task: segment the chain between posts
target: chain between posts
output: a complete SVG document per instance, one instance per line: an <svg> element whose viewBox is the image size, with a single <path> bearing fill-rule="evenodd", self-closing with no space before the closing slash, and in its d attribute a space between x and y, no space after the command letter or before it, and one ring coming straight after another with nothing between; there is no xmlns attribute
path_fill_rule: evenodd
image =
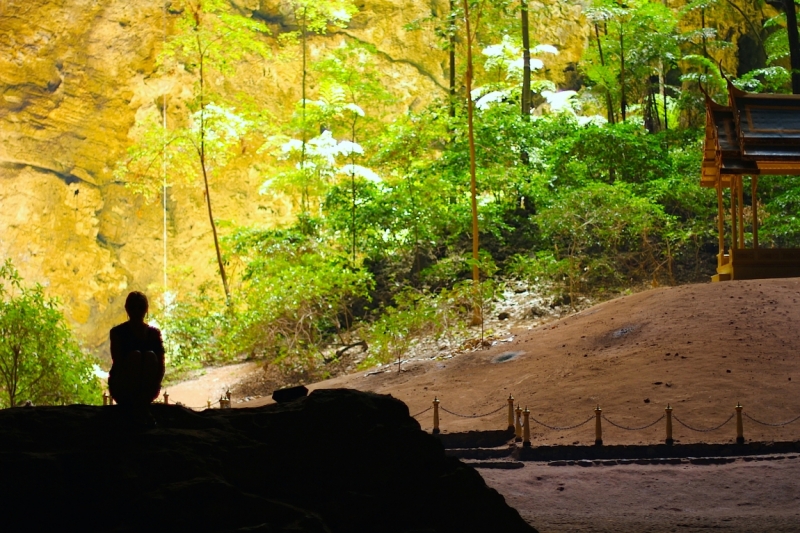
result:
<svg viewBox="0 0 800 533"><path fill-rule="evenodd" d="M538 420L534 417L530 415L530 420L542 426L552 430L558 431L562 431L574 429L580 427L584 425L595 418L594 414L587 419L579 423L572 426L564 427L551 426L542 422Z"/></svg>
<svg viewBox="0 0 800 533"><path fill-rule="evenodd" d="M724 426L734 418L735 413L729 416L729 418L719 425L714 427L705 429L701 429L695 428L687 424L680 420L677 416L673 414L672 417L679 423L683 426L690 430L698 432L709 432L717 430Z"/></svg>
<svg viewBox="0 0 800 533"><path fill-rule="evenodd" d="M420 412L410 416L413 418L417 418L416 417L421 415L431 410L433 407L431 406Z"/></svg>
<svg viewBox="0 0 800 533"><path fill-rule="evenodd" d="M480 418L498 413L502 410L507 408L507 405L504 405L499 408L491 412L483 414L477 415L465 415L453 412L441 406L440 405L440 409L452 415L463 418Z"/></svg>
<svg viewBox="0 0 800 533"><path fill-rule="evenodd" d="M635 431L642 430L652 427L665 418L665 415L663 415L653 422L644 426L632 428L623 426L616 423L610 420L604 415L601 417L610 424L620 429L631 431Z"/></svg>
<svg viewBox="0 0 800 533"><path fill-rule="evenodd" d="M720 424L709 428L696 428L686 423L672 413L672 408L668 405L664 414L652 422L638 427L628 427L617 423L611 420L603 414L598 406L595 410L595 414L576 424L564 427L552 426L541 421L530 415L530 411L526 408L523 423L523 411L519 405L514 409L514 396L509 396L508 405L503 405L493 411L481 414L468 415L457 413L439 405L440 401L434 398L434 405L413 415L413 419L434 409L434 433L438 433L438 409L457 417L473 419L491 416L505 409L509 409L509 424L514 423L509 429L513 429L515 433L515 441L524 441L524 445L530 446L530 421L554 431L565 431L575 429L587 424L594 419L597 423L595 445L602 445L602 432L600 421L604 420L616 428L628 431L638 431L651 428L663 420L667 419L667 434L666 441L667 445L672 445L672 419L690 431L705 433L719 430L736 417L737 421L737 443L743 445L744 441L741 420L743 415L752 421L765 426L776 427L782 427L800 420L800 415L784 422L772 423L762 421L742 412L742 406L737 403L736 408L736 413L732 414Z"/></svg>
<svg viewBox="0 0 800 533"><path fill-rule="evenodd" d="M800 419L800 415L786 422L778 423L769 423L758 420L752 417L746 413L743 413L744 416L750 420L759 424L772 427L780 427L785 426L794 422Z"/></svg>

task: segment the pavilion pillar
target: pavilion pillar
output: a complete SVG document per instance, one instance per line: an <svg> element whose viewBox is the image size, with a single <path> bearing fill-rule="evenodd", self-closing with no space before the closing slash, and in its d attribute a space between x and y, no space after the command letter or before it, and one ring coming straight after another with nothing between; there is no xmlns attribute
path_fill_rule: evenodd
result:
<svg viewBox="0 0 800 533"><path fill-rule="evenodd" d="M757 176L751 176L752 214L753 242L753 250L758 249L758 224L757 191L757 186L758 180Z"/></svg>
<svg viewBox="0 0 800 533"><path fill-rule="evenodd" d="M732 222L731 223L732 234L731 239L731 250L735 250L737 247L738 239L737 216L736 200L737 196L736 191L736 185L737 181L735 176L730 176L730 205Z"/></svg>
<svg viewBox="0 0 800 533"><path fill-rule="evenodd" d="M718 179L716 187L718 206L718 235L719 243L718 266L720 268L723 264L724 251L725 246L724 229L724 212L722 188L721 179Z"/></svg>
<svg viewBox="0 0 800 533"><path fill-rule="evenodd" d="M739 225L739 244L738 248L743 249L745 248L745 244L744 231L745 229L743 199L743 176L741 175L736 176L737 186L737 201Z"/></svg>

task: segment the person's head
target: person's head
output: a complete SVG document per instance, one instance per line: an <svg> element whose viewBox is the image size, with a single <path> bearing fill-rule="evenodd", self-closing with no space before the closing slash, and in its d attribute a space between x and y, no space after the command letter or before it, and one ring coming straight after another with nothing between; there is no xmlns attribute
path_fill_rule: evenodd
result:
<svg viewBox="0 0 800 533"><path fill-rule="evenodd" d="M127 297L125 304L125 309L130 319L135 320L142 321L147 313L149 306L146 295L138 291L132 291Z"/></svg>

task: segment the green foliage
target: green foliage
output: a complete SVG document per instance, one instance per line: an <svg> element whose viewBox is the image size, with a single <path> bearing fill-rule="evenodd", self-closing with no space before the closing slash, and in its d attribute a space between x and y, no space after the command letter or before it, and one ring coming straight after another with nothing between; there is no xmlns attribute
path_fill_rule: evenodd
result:
<svg viewBox="0 0 800 533"><path fill-rule="evenodd" d="M172 293L167 295L167 302L153 313L155 321L160 327L164 339L165 349L166 374L165 379L167 383L180 380L189 371L198 369L205 365L225 362L231 359L224 342L231 323L231 312L207 283L200 286L197 291L181 294L178 300Z"/></svg>
<svg viewBox="0 0 800 533"><path fill-rule="evenodd" d="M640 105L645 109L648 98L659 90L657 82L654 88L652 78L665 75L667 70L681 58L676 15L662 3L645 0L638 0L621 4L613 0L594 0L586 15L598 28L592 43L585 50L584 61L587 65L586 72L590 86L594 86L602 93L610 95L614 110L619 109L621 117L624 121L629 106Z"/></svg>
<svg viewBox="0 0 800 533"><path fill-rule="evenodd" d="M250 18L239 15L231 10L230 3L224 0L182 0L174 3L171 8L183 12L178 22L179 31L169 39L162 53L158 58L158 63L161 68L170 69L181 67L190 72L209 67L221 73L230 74L243 59L250 55L266 57L270 54L265 43L255 36L259 34L268 34L268 30L264 24Z"/></svg>
<svg viewBox="0 0 800 533"><path fill-rule="evenodd" d="M0 408L15 407L28 400L37 405L61 405L75 403L99 404L101 391L98 380L93 371L93 359L82 351L69 328L56 300L46 296L41 285L25 286L16 269L9 259L0 268Z"/></svg>
<svg viewBox="0 0 800 533"><path fill-rule="evenodd" d="M128 159L115 170L116 175L127 182L129 188L151 199L161 193L165 178L164 169L168 169L168 185L194 185L203 175L203 161L211 178L224 174L228 163L242 152L241 147L246 135L253 129L254 124L229 107L210 103L205 105L203 111L198 111L187 117L189 124L185 127L176 127L166 131L152 120L143 122L138 125L140 140L128 149ZM199 150L202 141L203 146L202 159Z"/></svg>
<svg viewBox="0 0 800 533"><path fill-rule="evenodd" d="M246 135L257 127L247 116L255 112L240 99L235 101L226 97L218 81L233 74L235 69L244 59L265 58L271 55L262 37L269 32L263 24L230 11L230 4L222 0L183 0L172 8L181 10L182 14L178 22L179 31L169 38L157 59L159 73L166 75L185 70L193 74L196 85L186 103L187 115L164 127L161 117L149 116L138 122L134 130L137 141L128 151L128 158L117 167L115 174L135 190L150 197L157 193L168 176L169 183L193 183L207 170L211 174L221 174L242 143Z"/></svg>
<svg viewBox="0 0 800 533"><path fill-rule="evenodd" d="M329 26L342 27L346 26L357 9L350 0L288 0L294 15L296 23L309 32L320 34L325 33ZM284 42L296 42L302 37L301 30L298 30L281 34L280 39Z"/></svg>
<svg viewBox="0 0 800 533"><path fill-rule="evenodd" d="M369 273L320 240L296 231L271 231L241 230L229 239L230 253L245 265L241 297L235 301L235 319L231 325L228 341L230 348L250 356L265 356L276 362L286 360L286 364L312 366L317 362L322 348L334 339L341 339L353 325L352 306L367 300L372 283Z"/></svg>
<svg viewBox="0 0 800 533"><path fill-rule="evenodd" d="M308 37L346 26L356 10L349 0L291 0L288 31L278 36L278 45L301 45L303 96L283 123L266 121L247 97L226 96L225 85L239 62L267 57L260 24L235 18L223 1L187 4L181 35L171 42L161 60L162 69L183 68L199 76L186 119L164 132L155 121L140 125L141 140L124 169L141 190L153 193L162 185L164 157L173 180L198 176L204 169L212 179L225 179L229 166L256 168L264 178L260 192L269 198L289 198L296 203L296 220L280 229L229 226L223 239L224 264L232 273L230 305L206 288L183 292L159 315L167 340L170 363L179 369L242 357L262 358L300 375L321 377L331 359L331 347L365 339L370 348L363 365L401 360L421 337L459 337L476 306L486 313L504 279L518 278L574 303L580 296L610 294L639 283L674 283L704 279L713 269L716 246L716 200L713 191L699 187L702 131L690 125L703 125L704 91L723 102L728 86L717 65L718 54L733 45L699 22L701 8L741 16L734 3L721 0L697 0L678 10L659 0L594 0L590 9L591 39L577 73L584 85L580 90L560 92L544 67L554 47L533 45L533 114L521 117L519 2L471 0L472 21L482 20L473 42L476 52L474 126L481 279L487 280L476 290L468 281L473 266L467 109L462 93L453 103L447 95L417 112L398 113L372 46L359 44L342 33L342 45L320 56L308 54ZM800 224L793 215L800 206L800 197L789 177L762 181L762 242L789 246L800 241ZM748 90L780 90L789 81L779 35L768 41L773 59L767 67L740 76L735 83ZM453 12L439 5L408 29L436 32L443 49L450 49L450 37L462 35L463 5L457 1ZM547 9L535 7L530 16L547 18ZM464 39L455 40L456 54L463 52ZM781 28L780 18L767 23Z"/></svg>
<svg viewBox="0 0 800 533"><path fill-rule="evenodd" d="M785 91L787 87L791 87L791 73L785 68L781 66L772 66L751 71L737 79L734 83L740 89L750 92L760 93L764 92L769 93L780 93Z"/></svg>
<svg viewBox="0 0 800 533"><path fill-rule="evenodd" d="M402 360L408 353L409 348L423 338L444 339L450 343L465 331L467 323L470 319L476 295L472 282L462 281L450 289L444 289L434 293L408 288L402 289L394 298L394 304L382 308L378 318L370 324L364 336L370 347L369 357L362 362L362 367ZM482 282L479 293L479 306L484 310L494 288L493 282Z"/></svg>
<svg viewBox="0 0 800 533"><path fill-rule="evenodd" d="M158 59L159 68L166 73L185 70L195 75L195 87L185 104L191 114L167 132L165 99L161 124L152 118L139 122L141 141L129 149L128 160L120 164L115 173L119 178L131 183L136 190L150 196L160 185L165 196L168 181L177 176L187 183L194 183L201 176L204 196L213 237L219 272L227 302L232 298L219 244L216 221L213 215L210 182L213 176L224 170L235 146L243 147L243 138L253 124L232 107L222 103L224 91L214 85L224 85L225 76L232 74L235 66L246 57L264 58L268 51L260 37L267 32L266 27L257 21L232 12L229 4L223 0L186 0L173 7L183 10L178 25L180 30L167 41Z"/></svg>
<svg viewBox="0 0 800 533"><path fill-rule="evenodd" d="M800 204L800 187L798 187L796 176L764 176L759 181L759 193L764 204L762 211L762 225L759 229L760 246L796 247L800 241L800 219L797 215Z"/></svg>
<svg viewBox="0 0 800 533"><path fill-rule="evenodd" d="M588 292L595 288L620 287L637 278L657 277L663 260L658 245L659 236L670 222L662 207L636 195L629 184L618 182L611 184L592 182L581 188L569 190L539 212L533 219L552 242L556 261L567 260L560 268L564 273L564 281L571 295L580 292Z"/></svg>
<svg viewBox="0 0 800 533"><path fill-rule="evenodd" d="M575 186L588 181L643 183L662 178L671 172L669 155L658 137L646 134L641 128L632 124L620 124L601 127L593 124L582 127L576 127L571 135L556 142L552 149L555 157L550 162L554 177L553 185L557 187Z"/></svg>

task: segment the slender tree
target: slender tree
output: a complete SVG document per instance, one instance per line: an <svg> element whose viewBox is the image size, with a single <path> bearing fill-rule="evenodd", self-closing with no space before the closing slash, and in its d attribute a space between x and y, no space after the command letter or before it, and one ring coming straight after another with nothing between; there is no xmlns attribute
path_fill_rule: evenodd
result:
<svg viewBox="0 0 800 533"><path fill-rule="evenodd" d="M172 176L180 176L190 183L198 173L202 180L205 204L213 239L218 268L227 302L231 303L231 292L221 251L217 226L214 216L210 183L214 172L225 165L232 145L239 142L247 122L236 115L230 108L219 104L225 98L215 90L216 84L210 81L218 77L225 78L233 73L233 67L247 56L265 58L268 54L267 48L259 36L267 33L267 28L255 20L229 12L230 5L223 0L187 0L179 4L183 14L178 22L179 31L168 40L158 59L159 69L164 72L186 71L195 77L194 91L186 106L191 113L184 122L189 122L189 127L179 127L166 135L161 124L139 124L144 132L140 141L129 150L130 159L117 169L119 174L132 179L136 188L145 193L151 192L156 182L160 188L163 179L158 162L168 162Z"/></svg>
<svg viewBox="0 0 800 533"><path fill-rule="evenodd" d="M521 31L522 35L523 61L523 73L521 103L521 113L524 121L529 121L532 106L531 97L531 55L530 44L529 23L528 0L520 0ZM520 155L522 163L526 165L531 161L527 150L523 149Z"/></svg>
<svg viewBox="0 0 800 533"><path fill-rule="evenodd" d="M784 0L784 8L786 13L787 27L789 46L792 84L792 92L795 94L800 94L800 39L798 39L798 29L796 9L794 0Z"/></svg>
<svg viewBox="0 0 800 533"><path fill-rule="evenodd" d="M522 85L521 108L522 115L525 120L529 120L531 109L531 57L529 27L528 0L520 0L521 29L522 35L523 61L523 80ZM527 159L527 153L525 153L525 159Z"/></svg>
<svg viewBox="0 0 800 533"><path fill-rule="evenodd" d="M470 160L470 180L472 223L472 273L474 288L476 296L480 289L479 250L480 243L477 198L476 159L474 123L474 104L472 96L473 68L472 46L475 35L471 29L470 19L469 0L463 0L466 36L467 65L465 79L467 98L468 120L468 133ZM473 325L481 324L483 319L481 309L476 299L473 309ZM477 28L480 16L479 8L476 24Z"/></svg>
<svg viewBox="0 0 800 533"><path fill-rule="evenodd" d="M610 90L605 90L607 110L607 118L609 123L614 124L616 121L615 117L613 100ZM594 26L599 56L602 68L606 66L599 32L599 26L596 22Z"/></svg>
<svg viewBox="0 0 800 533"><path fill-rule="evenodd" d="M456 34L457 30L456 19L456 11L455 0L449 0L448 35L449 76L449 114L452 120L456 115Z"/></svg>
<svg viewBox="0 0 800 533"><path fill-rule="evenodd" d="M302 226L305 232L309 232L311 228L307 225L310 214L309 209L310 205L308 167L306 163L308 136L307 108L308 64L308 39L311 34L322 34L327 31L329 25L336 27L345 27L357 9L350 0L290 0L290 5L293 11L294 17L299 26L299 30L281 35L283 42L293 42L299 40L301 47L301 133L302 141L300 170L306 177L304 185L301 190L301 212Z"/></svg>

